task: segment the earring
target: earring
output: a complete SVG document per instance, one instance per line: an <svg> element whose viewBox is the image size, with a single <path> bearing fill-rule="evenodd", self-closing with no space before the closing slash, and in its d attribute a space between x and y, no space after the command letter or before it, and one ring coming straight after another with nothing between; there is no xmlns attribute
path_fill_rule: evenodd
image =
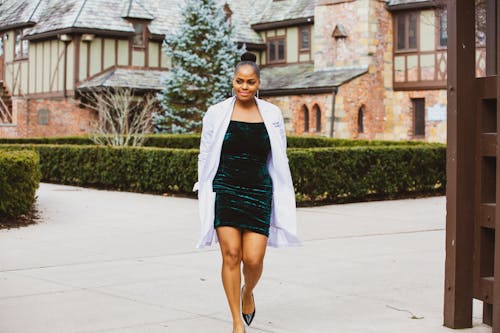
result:
<svg viewBox="0 0 500 333"><path fill-rule="evenodd" d="M259 98L259 90L257 90L256 97Z"/></svg>
<svg viewBox="0 0 500 333"><path fill-rule="evenodd" d="M234 95L235 97L234 87L231 92L233 97Z"/></svg>

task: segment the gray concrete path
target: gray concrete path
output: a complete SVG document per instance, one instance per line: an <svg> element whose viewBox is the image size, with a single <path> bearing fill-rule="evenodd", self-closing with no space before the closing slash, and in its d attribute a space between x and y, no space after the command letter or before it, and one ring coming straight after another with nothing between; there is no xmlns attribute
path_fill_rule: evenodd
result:
<svg viewBox="0 0 500 333"><path fill-rule="evenodd" d="M41 183L38 193L38 207L44 220L38 224L17 229L0 230L0 333L147 332L178 332L231 333L230 318L220 278L220 254L217 246L203 250L194 249L198 234L197 201L191 199L95 190ZM271 333L353 333L358 332L413 333L456 332L442 326L444 268L445 214L445 197L423 199L347 204L298 209L299 228L304 247L268 250L263 277L255 292L256 318L248 333L266 332ZM481 305L475 302L474 328L460 331L490 333L491 329L481 324Z"/></svg>

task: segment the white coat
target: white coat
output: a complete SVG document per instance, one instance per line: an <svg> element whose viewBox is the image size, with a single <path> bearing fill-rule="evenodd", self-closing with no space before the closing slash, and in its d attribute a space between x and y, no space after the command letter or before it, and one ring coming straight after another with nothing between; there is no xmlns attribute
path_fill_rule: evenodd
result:
<svg viewBox="0 0 500 333"><path fill-rule="evenodd" d="M270 140L271 150L267 163L268 170L273 184L272 207L269 235L267 245L274 247L301 246L300 242L297 237L295 195L286 152L286 139L283 119L280 109L272 104L256 98L258 109L263 119ZM233 97L210 107L204 115L198 162L198 182L193 186L193 191L198 190L199 213L201 224L200 238L197 247L201 248L212 245L213 241L218 242L217 236L214 229L215 207L215 192L213 192L212 183L218 169L222 146L224 137L230 122L233 109L236 98Z"/></svg>

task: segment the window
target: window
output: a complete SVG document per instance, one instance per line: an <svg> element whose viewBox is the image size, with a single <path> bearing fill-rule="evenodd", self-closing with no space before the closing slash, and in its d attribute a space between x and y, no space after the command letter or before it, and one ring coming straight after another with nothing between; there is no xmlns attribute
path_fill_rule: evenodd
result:
<svg viewBox="0 0 500 333"><path fill-rule="evenodd" d="M134 22L133 25L135 32L133 39L133 46L142 48L145 47L145 34L146 30L145 28L145 24L141 22Z"/></svg>
<svg viewBox="0 0 500 333"><path fill-rule="evenodd" d="M23 39L23 31L21 30L16 30L15 33L15 46L14 53L15 51L14 58L17 59L24 59L28 57L28 53L29 43L28 41Z"/></svg>
<svg viewBox="0 0 500 333"><path fill-rule="evenodd" d="M300 29L300 38L299 42L300 50L303 51L308 51L310 48L310 35L311 27L309 26L302 26Z"/></svg>
<svg viewBox="0 0 500 333"><path fill-rule="evenodd" d="M321 111L318 105L314 105L313 110L315 111L316 123L316 132L321 132Z"/></svg>
<svg viewBox="0 0 500 333"><path fill-rule="evenodd" d="M358 129L358 134L360 133L364 133L364 114L365 112L364 107L360 107L358 111L358 117L357 121Z"/></svg>
<svg viewBox="0 0 500 333"><path fill-rule="evenodd" d="M444 48L448 47L447 46L447 11L445 10L441 10L443 11L439 11L438 18L439 16L439 47Z"/></svg>
<svg viewBox="0 0 500 333"><path fill-rule="evenodd" d="M417 13L407 13L405 14L399 14L396 18L396 39L397 43L396 48L398 51L405 50L413 50L417 49Z"/></svg>
<svg viewBox="0 0 500 333"><path fill-rule="evenodd" d="M425 99L423 98L415 98L417 99L412 99L414 118L414 136L425 136Z"/></svg>
<svg viewBox="0 0 500 333"><path fill-rule="evenodd" d="M49 123L49 110L47 109L42 109L38 110L38 124L41 125L48 125Z"/></svg>
<svg viewBox="0 0 500 333"><path fill-rule="evenodd" d="M271 63L284 63L285 61L285 47L286 45L285 38L281 38L277 39L273 39L268 41L268 62Z"/></svg>
<svg viewBox="0 0 500 333"><path fill-rule="evenodd" d="M309 113L308 109L304 104L302 107L303 118L304 120L304 133L310 132L309 131Z"/></svg>

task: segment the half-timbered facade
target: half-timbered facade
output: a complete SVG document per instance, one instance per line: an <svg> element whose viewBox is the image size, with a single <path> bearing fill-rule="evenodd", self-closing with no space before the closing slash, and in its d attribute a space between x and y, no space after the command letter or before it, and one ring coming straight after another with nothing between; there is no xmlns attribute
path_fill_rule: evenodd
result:
<svg viewBox="0 0 500 333"><path fill-rule="evenodd" d="M392 139L414 139L445 142L446 133L446 17L444 9L437 7L437 1L397 0L259 0L252 2L237 0L220 1L234 29L236 40L256 54L262 69L262 83L260 96L280 106L283 111L288 131L295 134L332 136L342 138ZM166 0L75 0L59 1L37 0L4 0L0 5L0 135L13 137L78 134L88 132L96 115L93 111L83 108L79 101L80 91L97 87L131 87L140 92L158 91L161 87L161 77L168 75L169 59L160 51L164 36L174 30L181 18L180 11L182 1Z"/></svg>

